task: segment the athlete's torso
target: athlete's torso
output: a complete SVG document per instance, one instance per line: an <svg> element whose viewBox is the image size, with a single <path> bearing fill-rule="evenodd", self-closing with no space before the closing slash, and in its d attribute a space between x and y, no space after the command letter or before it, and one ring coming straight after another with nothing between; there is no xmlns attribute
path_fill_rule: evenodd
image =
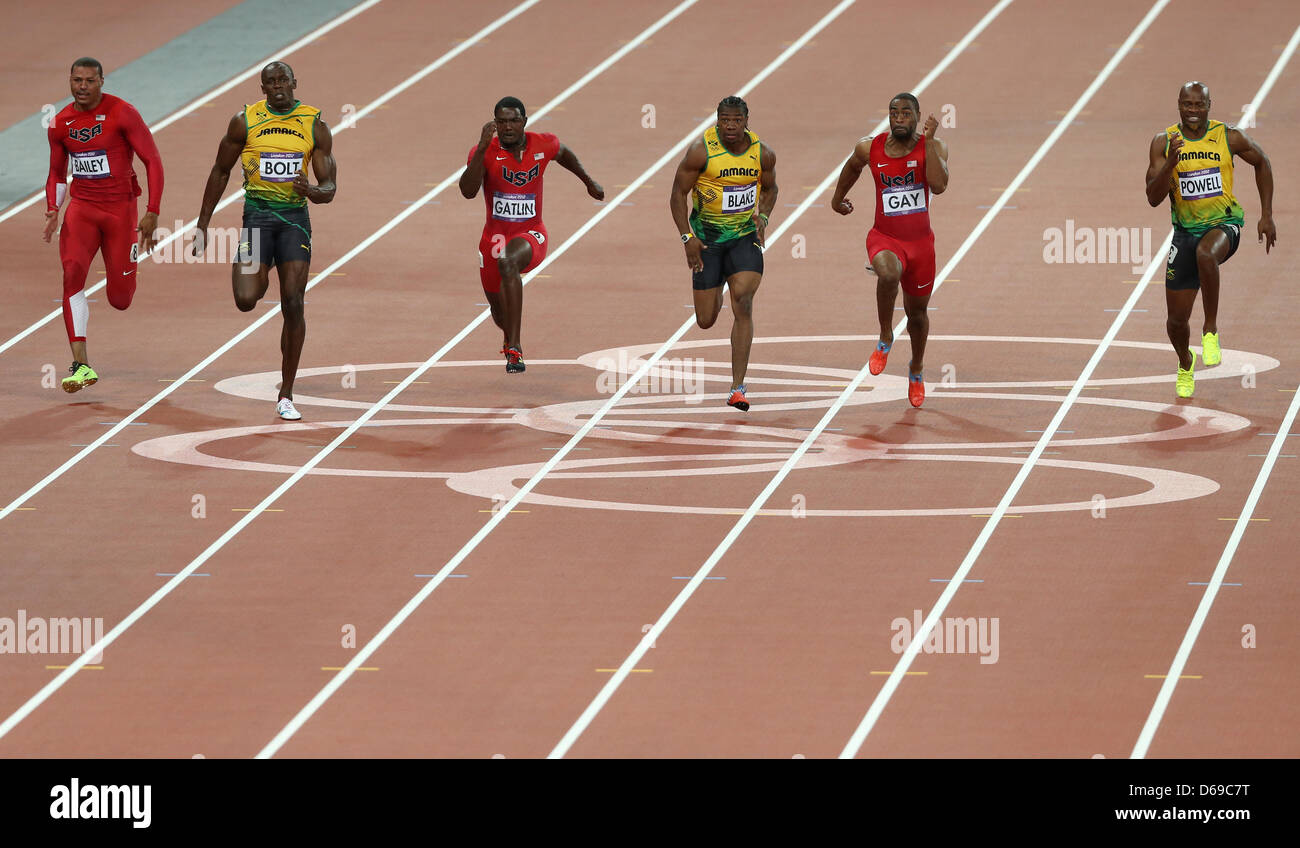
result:
<svg viewBox="0 0 1300 848"><path fill-rule="evenodd" d="M305 207L307 200L293 190L292 184L298 174L305 171L314 147L314 129L320 110L298 102L286 114L275 113L263 100L245 107L244 115L247 127L247 135L241 158L247 202L259 206L275 208Z"/></svg>
<svg viewBox="0 0 1300 848"><path fill-rule="evenodd" d="M559 154L560 144L558 137L552 134L526 132L524 149L518 155L502 148L498 137L493 137L484 155L484 170L483 185L488 227L527 229L531 225L542 223L543 201L543 177L548 164ZM476 147L469 152L469 160L473 159Z"/></svg>
<svg viewBox="0 0 1300 848"><path fill-rule="evenodd" d="M871 141L869 166L876 194L876 208L874 228L890 236L903 239L919 238L931 233L928 207L930 196L926 174L926 148L924 136L920 137L906 155L896 158L886 155L885 146L889 136L887 132L876 135Z"/></svg>
<svg viewBox="0 0 1300 848"><path fill-rule="evenodd" d="M761 144L757 135L746 129L749 145L740 153L732 153L720 139L716 126L707 130L704 136L707 164L697 180L693 194L693 207L690 216L691 229L705 243L720 243L733 240L756 231L753 214L759 202L761 173Z"/></svg>
<svg viewBox="0 0 1300 848"><path fill-rule="evenodd" d="M1233 168L1232 155L1227 138L1227 126L1221 122L1210 120L1203 136L1193 141L1185 136L1170 188L1172 222L1177 227L1199 234L1220 223L1233 223L1241 226L1244 222L1244 211L1233 195ZM1166 129L1166 135L1183 134L1180 126L1176 124Z"/></svg>
<svg viewBox="0 0 1300 848"><path fill-rule="evenodd" d="M70 104L56 115L53 124L68 155L68 172L73 178L69 196L76 199L107 202L131 199L142 193L133 168L134 152L125 134L125 124L134 108L114 95L103 94L101 101L95 108L84 112L76 109L75 103Z"/></svg>

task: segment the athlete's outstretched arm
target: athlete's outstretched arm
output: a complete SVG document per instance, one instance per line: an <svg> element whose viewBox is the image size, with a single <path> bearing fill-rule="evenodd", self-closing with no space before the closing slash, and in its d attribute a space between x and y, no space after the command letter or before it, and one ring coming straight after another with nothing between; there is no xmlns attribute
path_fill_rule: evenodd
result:
<svg viewBox="0 0 1300 848"><path fill-rule="evenodd" d="M776 156L774 152L767 144L763 143L760 150L760 165L761 169L760 184L760 200L753 217L757 228L758 239L760 246L765 246L765 230L777 199L779 191L775 176Z"/></svg>
<svg viewBox="0 0 1300 848"><path fill-rule="evenodd" d="M678 167L670 194L670 211L679 235L692 234L689 222L688 199L695 187L700 175L707 166L707 154L703 139L697 139L688 149ZM693 271L703 270L702 250L706 249L699 237L692 237L684 244L688 267Z"/></svg>
<svg viewBox="0 0 1300 848"><path fill-rule="evenodd" d="M47 211L45 215L45 225L42 239L49 243L58 224L58 215L67 191L66 176L67 152L60 140L56 137L57 129L52 122L47 133L50 149L50 163L46 186Z"/></svg>
<svg viewBox="0 0 1300 848"><path fill-rule="evenodd" d="M831 208L836 212L843 215L851 214L853 210L853 204L847 198L848 193L856 183L864 169L870 163L871 138L863 138L858 142L853 151L841 170L831 204Z"/></svg>
<svg viewBox="0 0 1300 848"><path fill-rule="evenodd" d="M589 176L572 150L561 143L558 154L554 161L577 176L585 185L590 196L599 201L604 199L605 195L602 187Z"/></svg>
<svg viewBox="0 0 1300 848"><path fill-rule="evenodd" d="M305 197L312 203L323 204L333 201L336 189L336 162L332 154L332 135L324 121L318 115L314 127L314 146L311 162L313 171L319 183L313 186L308 183L304 167L296 176L293 183L294 192Z"/></svg>
<svg viewBox="0 0 1300 848"><path fill-rule="evenodd" d="M1227 132L1229 147L1233 154L1239 156L1254 167L1257 187L1261 203L1261 214L1257 225L1258 241L1265 241L1266 254L1276 241L1276 230L1272 217L1273 177L1270 160L1264 152L1254 140L1236 128L1229 128Z"/></svg>
<svg viewBox="0 0 1300 848"><path fill-rule="evenodd" d="M1178 152L1184 144L1180 133L1170 136L1162 132L1153 137L1149 150L1149 165L1146 175L1146 195L1150 205L1155 208L1169 196L1172 178L1178 161ZM1165 149L1167 143L1169 149L1167 155Z"/></svg>
<svg viewBox="0 0 1300 848"><path fill-rule="evenodd" d="M242 110L232 118L225 134L220 142L214 165L210 172L205 188L200 211L196 223L197 233L194 246L196 254L201 255L205 249L208 225L215 208L228 183L231 171L239 159L247 138L247 129L244 114Z"/></svg>
<svg viewBox="0 0 1300 848"><path fill-rule="evenodd" d="M137 229L141 234L141 246L144 252L151 252L157 243L154 237L164 184L164 173L161 157L151 132L137 111L128 104L123 104L125 136L132 149L145 165L148 188L148 201L145 215L141 217Z"/></svg>
<svg viewBox="0 0 1300 848"><path fill-rule="evenodd" d="M483 183L485 168L484 158L486 150L496 132L496 124L495 119L484 125L478 145L460 178L458 184L463 197L470 199L475 197Z"/></svg>
<svg viewBox="0 0 1300 848"><path fill-rule="evenodd" d="M924 133L926 141L926 178L931 194L938 195L945 191L948 183L949 173L947 164L948 152L946 142L936 137L938 122L931 113L924 126Z"/></svg>

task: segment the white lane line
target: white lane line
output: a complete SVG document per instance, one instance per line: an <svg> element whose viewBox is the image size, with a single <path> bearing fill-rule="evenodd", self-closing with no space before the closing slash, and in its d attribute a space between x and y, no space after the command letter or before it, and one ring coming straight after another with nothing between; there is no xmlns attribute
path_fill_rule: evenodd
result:
<svg viewBox="0 0 1300 848"><path fill-rule="evenodd" d="M160 120L149 128L152 133L156 133L254 76L259 75L263 67L272 61L284 58L380 2L382 0L367 0L306 35L216 88ZM42 189L17 205L7 208L0 216L2 222L31 206L46 195Z"/></svg>
<svg viewBox="0 0 1300 848"><path fill-rule="evenodd" d="M1272 87L1280 76L1285 66L1300 45L1300 27L1297 27L1291 38L1245 112L1240 122L1240 126L1254 126L1254 120L1263 101L1271 91Z"/></svg>
<svg viewBox="0 0 1300 848"><path fill-rule="evenodd" d="M491 314L485 310L416 371L410 375L287 479L186 567L167 582L0 724L0 739L59 689L92 657L97 655L176 588L220 549L375 414L427 370ZM552 109L600 73L625 56L699 0L685 0L535 113L536 117ZM94 442L94 446L102 445L108 437L122 429L279 312L273 308L229 342ZM456 181L464 170L464 165L415 204L405 210L314 278L308 285L308 289L369 246L412 214L430 198ZM588 231L595 221L607 215L617 204L610 204L599 211L593 219L552 254L528 278L535 277L556 256ZM38 485L43 486L93 448L87 448ZM1 519L39 489L35 487L0 513ZM532 0L516 11L538 1ZM359 663L348 667L355 670Z"/></svg>
<svg viewBox="0 0 1300 848"><path fill-rule="evenodd" d="M726 550L758 511L771 493L829 422L832 413L828 412L782 468L782 472L749 508L710 557L688 582L663 614L648 631L550 753L547 758L562 758L591 723L698 587L702 585ZM912 91L921 94L1012 1L1001 0L961 39ZM837 178L843 163L842 161L796 209L792 215L766 240L769 245L775 243L789 226L821 196ZM689 319L670 342L649 359L644 367L648 370L692 323ZM858 375L856 382L841 394L832 410L843 404L866 374L865 368ZM873 135L882 131L888 123L883 119L872 131ZM946 276L946 270L935 283Z"/></svg>
<svg viewBox="0 0 1300 848"><path fill-rule="evenodd" d="M1278 434L1273 443L1232 531L1231 535L1181 642L1131 754L1131 758L1145 758L1192 650L1225 577L1236 550L1246 530L1290 429L1300 409L1300 388L1287 411Z"/></svg>
<svg viewBox="0 0 1300 848"><path fill-rule="evenodd" d="M137 409L98 439L89 444L1 510L1 521L21 505L64 474L114 435L179 388L272 318L279 311L274 309L266 312L233 338ZM307 285L308 291L331 273L341 267L427 203L431 199L458 179L463 167L439 184L325 269L317 273ZM428 74L540 1L526 0L408 79L415 79ZM371 110L397 94L405 83L391 89L363 110ZM51 318L61 316L61 310L57 310L12 340L16 341ZM243 195L242 189L217 205L217 209ZM182 233L192 228L196 221L191 221ZM264 303L278 305L278 300Z"/></svg>
<svg viewBox="0 0 1300 848"><path fill-rule="evenodd" d="M348 123L332 128L332 132L335 136L355 126L358 120L383 105L414 84L454 59L493 32L542 0L526 0L441 56L434 61L389 90L366 106ZM51 321L62 318L62 308L51 312L27 328L0 345L0 354ZM155 251L182 237L196 227L196 218L186 223L183 228L160 240ZM214 215L243 197L245 191L241 188L220 201L214 209ZM97 292L106 285L106 278L102 278L86 291L87 295ZM422 200L412 206L410 211L414 211L424 204ZM145 253L140 258L141 263L150 254Z"/></svg>
<svg viewBox="0 0 1300 848"><path fill-rule="evenodd" d="M1192 650L1225 577L1228 569L1283 447L1300 408L1300 388L1298 388L1271 445L1265 461L1261 468L1195 613L1181 642L1131 754L1131 758L1145 758ZM1241 122L1242 126L1250 126L1253 116L1300 43L1300 27L1298 27L1249 107Z"/></svg>
<svg viewBox="0 0 1300 848"><path fill-rule="evenodd" d="M1066 415L1077 399L1151 279L1163 265L1172 240L1172 229L1148 266L1139 282L1058 408L1053 418L1036 443L941 595L902 655L839 756L844 759L855 757L919 652L925 638L936 624L966 578L1033 468L1061 425ZM1168 0L1159 0L1150 9L1027 165L1000 197L997 206L1003 204L1023 181L1106 81L1138 40L1168 4ZM865 369L858 374L859 381L866 373ZM946 277L950 269L946 268L941 278ZM963 251L973 238L962 245Z"/></svg>
<svg viewBox="0 0 1300 848"><path fill-rule="evenodd" d="M286 725L258 754L258 758L271 758L429 596L510 513L518 503L602 420L605 415L637 382L648 374L655 364L694 324L693 318L684 323L583 425L509 500L504 503L484 525L403 607ZM709 117L698 125L595 216L532 273L538 273L605 215L619 206L619 201L636 190L655 174L668 165L696 138L715 122L717 118ZM801 49L856 0L843 0L736 93L745 96ZM432 365L458 341L459 337L440 350L380 403L385 403ZM490 314L486 311L479 316L480 323Z"/></svg>

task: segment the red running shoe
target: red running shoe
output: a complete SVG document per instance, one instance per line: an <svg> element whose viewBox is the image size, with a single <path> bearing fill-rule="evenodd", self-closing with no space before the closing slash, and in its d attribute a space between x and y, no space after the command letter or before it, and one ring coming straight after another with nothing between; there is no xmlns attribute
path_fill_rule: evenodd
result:
<svg viewBox="0 0 1300 848"><path fill-rule="evenodd" d="M871 354L869 358L868 366L870 374L874 375L878 375L882 373L886 366L888 355L892 347L892 341L888 343L878 341L876 348Z"/></svg>
<svg viewBox="0 0 1300 848"><path fill-rule="evenodd" d="M525 364L522 360L522 351L517 347L503 347L502 352L506 358L506 373L518 373L526 370Z"/></svg>
<svg viewBox="0 0 1300 848"><path fill-rule="evenodd" d="M909 401L914 408L920 408L924 402L925 394L925 387L922 373L914 375L909 375L908 390L908 397Z"/></svg>
<svg viewBox="0 0 1300 848"><path fill-rule="evenodd" d="M727 401L728 405L736 408L742 411L748 411L750 405L746 399L745 390L743 385L734 389Z"/></svg>

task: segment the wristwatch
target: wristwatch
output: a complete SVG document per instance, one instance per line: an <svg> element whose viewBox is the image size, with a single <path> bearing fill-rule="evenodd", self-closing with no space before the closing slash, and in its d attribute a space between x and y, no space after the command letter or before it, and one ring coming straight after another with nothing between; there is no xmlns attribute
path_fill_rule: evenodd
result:
<svg viewBox="0 0 1300 848"><path fill-rule="evenodd" d="M689 232L681 234L681 240L683 244L687 243L696 236L693 233Z"/></svg>

